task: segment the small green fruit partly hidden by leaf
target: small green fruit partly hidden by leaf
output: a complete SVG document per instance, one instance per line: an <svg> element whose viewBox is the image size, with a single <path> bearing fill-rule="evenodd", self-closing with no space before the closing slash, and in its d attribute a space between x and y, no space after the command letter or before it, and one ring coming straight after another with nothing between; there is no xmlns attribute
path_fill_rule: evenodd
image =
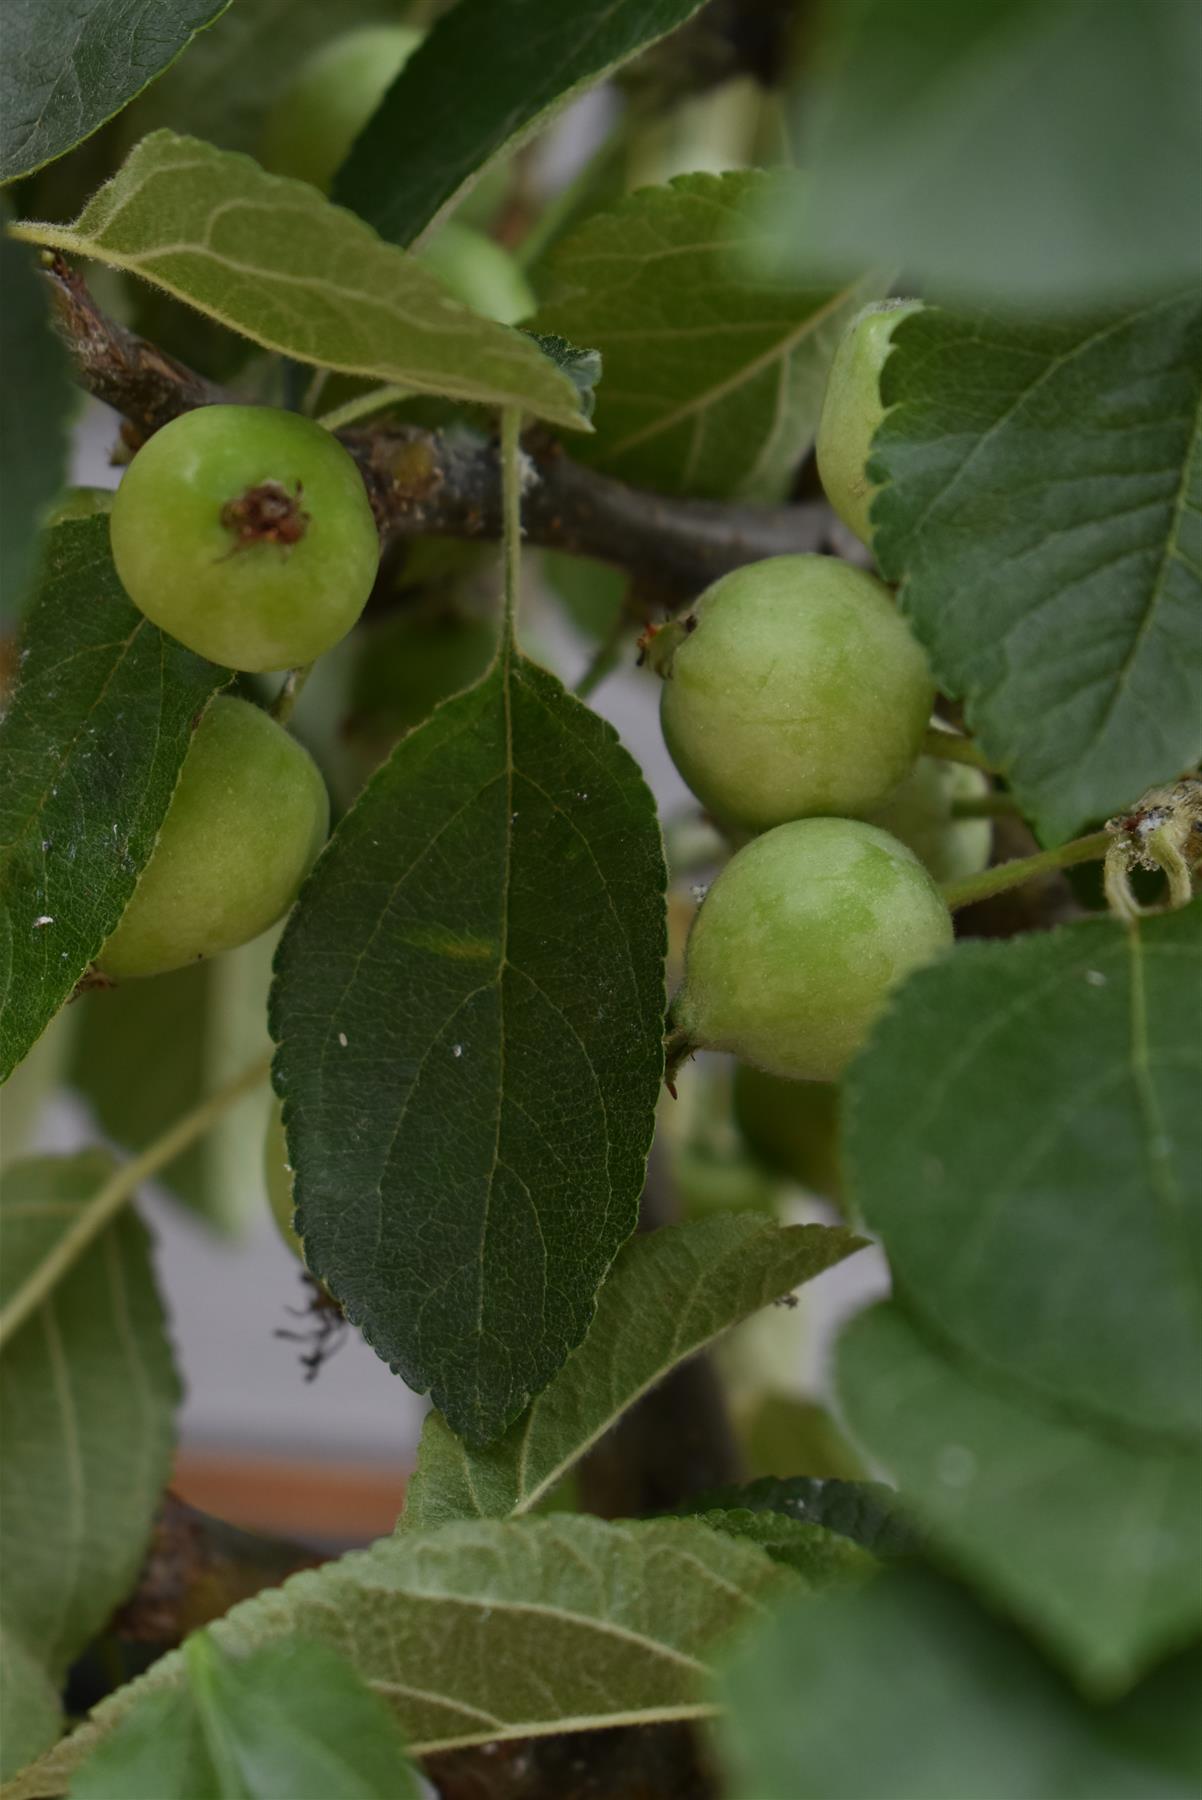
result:
<svg viewBox="0 0 1202 1800"><path fill-rule="evenodd" d="M865 816L880 807L915 764L935 694L926 658L885 586L869 573L831 556L797 555L767 559L727 574L707 590L678 628L661 696L661 720L667 746L684 779L715 819L755 831L814 815Z"/></svg>
<svg viewBox="0 0 1202 1800"><path fill-rule="evenodd" d="M402 25L362 26L323 45L304 62L295 78L272 107L265 124L260 158L270 171L306 181L325 192L360 132L423 37L421 31Z"/></svg>
<svg viewBox="0 0 1202 1800"><path fill-rule="evenodd" d="M838 1201L841 1189L838 1147L839 1088L827 1081L801 1081L786 1079L741 1062L736 1069L733 1089L734 1117L747 1146L764 1165L820 1197Z"/></svg>
<svg viewBox="0 0 1202 1800"><path fill-rule="evenodd" d="M673 1006L673 1021L694 1048L726 1050L768 1072L798 1080L834 1080L867 1037L890 992L912 969L930 961L953 941L951 915L936 886L913 852L881 829L855 820L819 818L785 824L752 841L730 860L707 893L689 933L683 986Z"/></svg>
<svg viewBox="0 0 1202 1800"><path fill-rule="evenodd" d="M264 1177L272 1215L281 1237L300 1262L304 1263L303 1243L294 1228L294 1173L287 1160L287 1149L281 1105L277 1100L271 1108L264 1140Z"/></svg>
<svg viewBox="0 0 1202 1800"><path fill-rule="evenodd" d="M937 883L948 883L981 872L990 864L994 826L989 818L954 818L953 808L957 801L979 800L989 792L990 784L983 772L968 765L927 756L920 757L909 775L871 821L894 835L915 852Z"/></svg>
<svg viewBox="0 0 1202 1800"><path fill-rule="evenodd" d="M880 377L898 323L923 306L918 300L887 300L867 305L850 324L837 347L831 366L816 442L817 465L822 486L835 512L868 549L872 547L873 531L869 516L873 497L880 490L869 481L867 467L872 441L885 413L880 391Z"/></svg>
<svg viewBox="0 0 1202 1800"><path fill-rule="evenodd" d="M536 305L534 293L514 258L500 245L472 227L453 222L441 226L433 238L420 249L419 261L442 281L451 294L479 314L510 325L534 312Z"/></svg>
<svg viewBox="0 0 1202 1800"><path fill-rule="evenodd" d="M264 711L243 700L218 695L208 706L195 732L157 842L119 924L102 949L95 965L102 974L119 979L161 974L250 941L275 922L289 909L328 832L329 806L325 783L307 751Z"/></svg>
<svg viewBox="0 0 1202 1800"><path fill-rule="evenodd" d="M371 591L379 561L379 538L363 481L352 458L329 432L304 417L267 407L214 405L183 414L159 430L135 456L114 497L110 523L113 560L128 595L147 617L192 650L219 664L245 671L277 670L311 662L343 637L356 622Z"/></svg>

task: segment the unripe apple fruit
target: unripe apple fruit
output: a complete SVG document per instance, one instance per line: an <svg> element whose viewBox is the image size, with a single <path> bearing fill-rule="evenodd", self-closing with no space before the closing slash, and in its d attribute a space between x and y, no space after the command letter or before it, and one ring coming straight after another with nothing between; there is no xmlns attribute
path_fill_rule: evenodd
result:
<svg viewBox="0 0 1202 1800"><path fill-rule="evenodd" d="M265 124L261 148L262 162L273 172L305 181L325 192L356 139L424 35L407 25L368 25L336 37L309 56L271 108Z"/></svg>
<svg viewBox="0 0 1202 1800"><path fill-rule="evenodd" d="M277 670L311 662L351 630L371 591L379 561L379 538L363 481L352 458L333 435L308 419L269 407L212 405L180 415L154 434L135 456L114 497L110 522L111 547L118 574L130 598L151 621L209 660L243 671Z"/></svg>
<svg viewBox="0 0 1202 1800"><path fill-rule="evenodd" d="M734 1118L746 1144L764 1165L820 1197L838 1200L841 1189L838 1149L839 1088L828 1081L795 1081L771 1074L742 1062L736 1068L733 1089Z"/></svg>
<svg viewBox="0 0 1202 1800"><path fill-rule="evenodd" d="M773 558L735 570L706 590L685 620L665 629L675 635L661 697L661 721L669 752L689 786L718 822L757 831L811 815L864 816L879 808L911 769L923 740L935 692L925 656L883 584L870 574L832 556L798 555Z"/></svg>
<svg viewBox="0 0 1202 1800"><path fill-rule="evenodd" d="M534 312L537 300L515 259L497 243L472 227L451 221L439 227L434 236L417 252L421 263L442 281L451 294L477 313L509 325Z"/></svg>
<svg viewBox="0 0 1202 1800"><path fill-rule="evenodd" d="M866 1039L892 988L914 968L935 958L952 940L951 914L934 883L915 855L886 832L860 821L815 817L775 828L739 850L717 877L698 910L687 943L684 982L672 1008L673 1023L691 1047L724 1050L768 1072L797 1080L834 1080Z"/></svg>
<svg viewBox="0 0 1202 1800"><path fill-rule="evenodd" d="M880 391L880 377L897 325L923 306L918 300L886 300L867 305L851 322L838 345L831 365L816 441L818 472L824 490L835 512L868 549L874 544L870 508L878 488L869 479L867 468L873 437L885 414Z"/></svg>
<svg viewBox="0 0 1202 1800"><path fill-rule="evenodd" d="M977 800L989 792L990 785L984 773L968 765L930 756L922 756L897 790L871 820L913 850L938 884L950 883L981 872L989 865L992 848L993 825L989 818L955 818L952 809L957 801Z"/></svg>
<svg viewBox="0 0 1202 1800"><path fill-rule="evenodd" d="M326 839L329 811L326 785L307 751L262 710L241 699L219 696L210 703L194 733L157 842L120 921L95 961L100 972L117 980L161 974L252 940L283 916Z"/></svg>

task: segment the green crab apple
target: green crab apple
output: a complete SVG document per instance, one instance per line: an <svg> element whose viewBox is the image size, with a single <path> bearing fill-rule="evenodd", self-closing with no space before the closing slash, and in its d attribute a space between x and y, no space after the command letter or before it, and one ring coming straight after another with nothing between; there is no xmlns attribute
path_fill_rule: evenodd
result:
<svg viewBox="0 0 1202 1800"><path fill-rule="evenodd" d="M780 826L753 840L731 858L703 899L688 937L683 984L671 1008L674 1028L688 1048L723 1050L770 1073L796 1080L835 1080L867 1037L891 990L913 969L935 958L953 940L950 913L938 889L914 853L880 828L855 820L814 817Z"/></svg>
<svg viewBox="0 0 1202 1800"><path fill-rule="evenodd" d="M354 141L422 39L421 31L402 25L365 26L341 35L321 46L303 62L298 73L273 104L266 120L260 152L265 166L276 173L304 180L325 192Z"/></svg>
<svg viewBox="0 0 1202 1800"><path fill-rule="evenodd" d="M418 254L420 262L442 281L451 294L478 313L509 325L534 312L536 304L534 293L514 258L500 245L475 228L452 221L444 224Z"/></svg>
<svg viewBox="0 0 1202 1800"><path fill-rule="evenodd" d="M114 563L128 595L146 616L189 648L217 663L246 672L275 670L309 663L344 636L358 619L374 582L379 560L378 533L362 479L352 458L328 431L297 415L262 406L212 405L183 414L156 432L134 457L114 497L109 526Z"/></svg>
<svg viewBox="0 0 1202 1800"><path fill-rule="evenodd" d="M832 1082L791 1080L741 1062L736 1069L733 1087L734 1118L745 1143L762 1164L821 1197L838 1200L841 1189L838 1149L838 1087Z"/></svg>
<svg viewBox="0 0 1202 1800"><path fill-rule="evenodd" d="M923 306L918 300L887 300L867 305L851 322L838 345L831 365L816 441L817 466L822 486L835 512L868 549L873 547L870 507L879 488L868 479L867 466L873 438L885 414L880 391L880 377L898 324Z"/></svg>
<svg viewBox="0 0 1202 1800"><path fill-rule="evenodd" d="M323 779L305 749L261 709L240 699L220 695L210 703L194 733L157 842L122 917L95 962L100 973L117 980L161 974L250 941L283 917L325 840L330 813Z"/></svg>
<svg viewBox="0 0 1202 1800"><path fill-rule="evenodd" d="M983 772L968 765L923 755L889 800L871 819L914 851L937 883L950 883L980 872L988 866L992 850L993 828L990 818L956 818L953 810L957 802L978 801L989 792L990 784Z"/></svg>
<svg viewBox="0 0 1202 1800"><path fill-rule="evenodd" d="M758 831L811 815L866 816L881 806L914 765L926 728L935 692L926 659L885 586L869 573L828 555L791 555L753 563L724 576L705 592L687 617L663 629L671 644L662 657L661 723L669 752L691 790L721 824Z"/></svg>
<svg viewBox="0 0 1202 1800"><path fill-rule="evenodd" d="M287 1159L287 1149L281 1104L275 1100L271 1108L264 1140L264 1176L271 1213L283 1241L303 1265L304 1259L303 1243L294 1227L294 1175Z"/></svg>

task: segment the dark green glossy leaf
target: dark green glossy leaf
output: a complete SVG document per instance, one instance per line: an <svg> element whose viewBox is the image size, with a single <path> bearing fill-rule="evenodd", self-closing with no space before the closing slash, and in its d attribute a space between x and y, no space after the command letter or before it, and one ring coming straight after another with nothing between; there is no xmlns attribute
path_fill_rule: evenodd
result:
<svg viewBox="0 0 1202 1800"><path fill-rule="evenodd" d="M1030 326L927 309L899 325L882 381L883 399L893 408L876 436L870 469L891 484L874 504L875 546L886 579L902 582L901 598L945 691L967 699L967 721L1047 840L1055 841L1132 803L1151 784L1173 778L1202 751L1202 306L1195 294L1153 301L1139 310Z"/></svg>
<svg viewBox="0 0 1202 1800"><path fill-rule="evenodd" d="M152 626L124 595L109 554L106 516L59 525L49 534L39 589L27 616L17 688L0 728L0 1079L9 1075L71 992L114 928L152 849L185 756L196 716L229 675L185 650Z"/></svg>
<svg viewBox="0 0 1202 1800"><path fill-rule="evenodd" d="M4 295L0 313L0 364L5 372L0 385L0 574L0 622L16 618L33 573L40 520L65 480L70 418L75 406L66 353L50 330L45 283L36 272L35 253L0 234L0 286Z"/></svg>
<svg viewBox="0 0 1202 1800"><path fill-rule="evenodd" d="M1202 1549L1197 1528L1202 1500L1202 1459L1198 1452L1124 1439L1037 1405L956 1365L921 1337L895 1305L866 1312L849 1327L838 1348L838 1389L850 1425L870 1453L896 1478L933 1551L1024 1623L1087 1689L1107 1695L1125 1689L1162 1655L1202 1631Z"/></svg>
<svg viewBox="0 0 1202 1800"><path fill-rule="evenodd" d="M662 1067L664 872L654 803L613 730L515 651L403 740L340 825L303 893L278 952L271 1020L305 1255L379 1354L419 1391L428 1388L454 1428L476 1446L494 1439L548 1381L588 1328L599 1284L635 1220Z"/></svg>
<svg viewBox="0 0 1202 1800"><path fill-rule="evenodd" d="M813 202L803 220L832 258L854 265L865 258L890 260L990 303L1009 296L1031 303L1142 294L1181 279L1195 279L1202 260L1202 110L1198 104L1198 74L1202 64L1202 17L1193 0L1158 0L1146 6L1088 0L835 0L825 11L833 30L801 101L802 164L814 172Z"/></svg>
<svg viewBox="0 0 1202 1800"><path fill-rule="evenodd" d="M5 1777L54 1742L62 1725L59 1693L69 1665L133 1586L169 1470L178 1388L150 1264L148 1234L129 1211L72 1256L66 1248L69 1231L86 1215L114 1165L106 1153L91 1151L72 1157L30 1159L7 1168L0 1193L0 1308L9 1309L54 1260L61 1264L42 1301L5 1341L0 1359L0 1405L4 1427L4 1455L0 1462L0 1638L2 1642L0 1767Z"/></svg>
<svg viewBox="0 0 1202 1800"><path fill-rule="evenodd" d="M426 1529L454 1518L519 1516L537 1507L567 1472L637 1399L686 1359L723 1332L854 1252L863 1243L847 1231L815 1225L784 1228L760 1217L726 1214L637 1236L624 1246L603 1286L590 1332L547 1388L494 1446L474 1453L461 1443L436 1412L426 1418L417 1467L408 1486L403 1527Z"/></svg>
<svg viewBox="0 0 1202 1800"><path fill-rule="evenodd" d="M689 18L701 0L574 0L566 8L560 0L461 0L444 13L400 74L355 145L335 184L334 198L361 215L394 244L410 245L445 208L462 196L496 158L527 140L567 101Z"/></svg>
<svg viewBox="0 0 1202 1800"><path fill-rule="evenodd" d="M984 1368L1022 1382L1027 1390L1124 1427L1197 1439L1202 1423L1202 1138L1198 1128L1199 1073L1202 1069L1202 903L1143 923L1131 931L1106 918L998 943L971 942L907 983L844 1085L844 1150L856 1204L883 1240L898 1285L914 1313Z"/></svg>
<svg viewBox="0 0 1202 1800"><path fill-rule="evenodd" d="M1045 1666L1017 1634L975 1609L966 1596L928 1573L893 1573L858 1590L792 1601L747 1637L721 1683L727 1713L718 1730L732 1778L730 1800L877 1800L1136 1800L1192 1800L1202 1775L1195 1701L1202 1660L1197 1652L1166 1668L1120 1706L1091 1709Z"/></svg>
<svg viewBox="0 0 1202 1800"><path fill-rule="evenodd" d="M677 1512L706 1514L715 1509L760 1513L777 1513L789 1519L821 1527L849 1539L877 1557L886 1559L914 1555L919 1548L919 1537L901 1512L897 1492L882 1483L799 1476L783 1478L767 1477L745 1485L710 1491Z"/></svg>
<svg viewBox="0 0 1202 1800"><path fill-rule="evenodd" d="M708 1679L720 1644L762 1612L769 1601L798 1587L798 1578L753 1545L686 1520L610 1523L577 1514L537 1520L472 1522L386 1540L307 1572L234 1608L210 1630L221 1649L240 1655L299 1636L332 1646L389 1704L416 1757L453 1747L704 1716L714 1708ZM148 1695L179 1686L185 1659L176 1651L100 1703L81 1727L6 1789L6 1800L31 1800L57 1791L78 1764Z"/></svg>
<svg viewBox="0 0 1202 1800"><path fill-rule="evenodd" d="M755 1544L776 1561L793 1570L814 1592L830 1586L853 1583L871 1578L878 1566L874 1558L846 1537L815 1524L772 1511L736 1508L701 1510L692 1515L709 1528Z"/></svg>
<svg viewBox="0 0 1202 1800"><path fill-rule="evenodd" d="M331 1800L418 1800L421 1789L392 1715L343 1658L325 1645L293 1639L237 1658L226 1653L207 1635L190 1639L184 1650L185 1681L181 1687L146 1694L78 1770L71 1783L71 1800L287 1800L310 1794Z"/></svg>
<svg viewBox="0 0 1202 1800"><path fill-rule="evenodd" d="M128 0L6 0L0 66L0 182L11 181L61 156L114 115L178 56L196 34L224 11L230 0L156 0L152 7L130 5Z"/></svg>
<svg viewBox="0 0 1202 1800"><path fill-rule="evenodd" d="M803 179L792 171L742 171L722 175L694 174L627 196L611 210L591 217L554 250L544 277L550 291L533 325L600 349L604 370L594 417L595 435L577 453L622 479L672 493L781 499L791 474L814 439L828 368L841 332L859 306L882 291L878 281L843 282L779 273L771 216L773 202Z"/></svg>

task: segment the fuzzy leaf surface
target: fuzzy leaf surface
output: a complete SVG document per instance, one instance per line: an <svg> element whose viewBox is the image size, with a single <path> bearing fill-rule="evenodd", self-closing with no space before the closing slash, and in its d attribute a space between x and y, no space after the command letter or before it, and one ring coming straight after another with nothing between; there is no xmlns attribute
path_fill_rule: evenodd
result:
<svg viewBox="0 0 1202 1800"><path fill-rule="evenodd" d="M1047 841L1056 842L1132 804L1147 786L1174 778L1202 752L1202 307L1195 290L1109 313L1034 324L927 309L900 324L882 379L882 396L891 410L876 435L869 467L875 479L890 483L873 504L876 552L886 579L901 584L900 599L945 691L965 699L968 723Z"/></svg>
<svg viewBox="0 0 1202 1800"><path fill-rule="evenodd" d="M496 158L515 149L546 124L564 104L694 14L702 0L576 0L567 8L558 0L463 0L443 13L396 80L354 146L335 183L335 198L369 221L387 240L410 245L444 209L463 196Z"/></svg>
<svg viewBox="0 0 1202 1800"><path fill-rule="evenodd" d="M775 271L770 205L803 180L796 172L751 170L718 175L692 174L637 192L587 220L554 251L544 277L551 290L533 327L598 347L605 367L594 416L595 435L582 452L586 460L627 481L678 494L778 500L815 434L829 366L841 332L859 306L882 290L870 279L842 283Z"/></svg>
<svg viewBox="0 0 1202 1800"><path fill-rule="evenodd" d="M230 676L161 633L126 598L110 559L106 516L58 525L48 536L39 586L26 617L17 687L0 727L0 1079L6 1078L65 1001L115 926L158 836L199 712Z"/></svg>
<svg viewBox="0 0 1202 1800"><path fill-rule="evenodd" d="M369 227L304 183L269 175L250 158L165 129L144 138L70 226L23 222L20 236L136 274L264 347L302 362L487 406L513 405L563 427L584 424L576 387L527 336L474 314L451 296L420 263L380 240Z"/></svg>
<svg viewBox="0 0 1202 1800"><path fill-rule="evenodd" d="M897 1800L1103 1800L1190 1800L1202 1776L1195 1701L1202 1660L1196 1651L1158 1671L1144 1688L1114 1708L1088 1707L1014 1632L977 1609L960 1590L918 1570L889 1574L866 1587L791 1602L744 1640L721 1681L726 1713L718 1728L732 1780L730 1800L856 1800L886 1794Z"/></svg>
<svg viewBox="0 0 1202 1800"><path fill-rule="evenodd" d="M839 1342L837 1380L844 1411L858 1439L896 1477L908 1507L944 1560L1032 1631L1083 1687L1104 1696L1125 1690L1165 1652L1187 1642L1202 1629L1202 1548L1197 1527L1202 1496L1202 1454L1163 1443L1139 1442L1033 1404L946 1358L917 1332L895 1305L861 1314Z"/></svg>
<svg viewBox="0 0 1202 1800"><path fill-rule="evenodd" d="M270 1016L301 1231L309 1261L380 1356L419 1391L428 1388L453 1427L477 1447L494 1439L546 1384L589 1327L600 1282L635 1223L662 1068L664 870L655 806L638 770L611 728L517 651L502 653L476 687L451 700L401 742L338 828L306 886L280 946Z"/></svg>
<svg viewBox="0 0 1202 1800"><path fill-rule="evenodd" d="M1202 257L1202 113L1197 104L1198 73L1202 65L1202 19L1192 0L1163 0L1142 8L1079 0L840 0L828 9L829 39L808 61L798 161L814 173L813 198L800 223L839 267L864 255L891 259L959 294L1045 306L1159 289L1181 279L1195 280ZM785 240L800 224L795 214L777 223Z"/></svg>
<svg viewBox="0 0 1202 1800"><path fill-rule="evenodd" d="M231 0L6 0L4 15L4 54L0 61L0 182L10 182L63 155L115 114L179 55L197 33L224 12Z"/></svg>
<svg viewBox="0 0 1202 1800"><path fill-rule="evenodd" d="M797 1584L797 1578L754 1547L686 1520L610 1524L580 1514L536 1520L470 1522L387 1540L297 1577L236 1607L210 1630L220 1648L239 1655L300 1635L339 1651L366 1683L388 1701L415 1757L459 1745L706 1715L713 1708L708 1679L717 1645ZM29 1800L56 1789L144 1695L178 1686L185 1670L176 1651L97 1706L82 1727L7 1789L4 1800Z"/></svg>
<svg viewBox="0 0 1202 1800"><path fill-rule="evenodd" d="M457 1518L514 1516L531 1511L560 1478L643 1393L719 1334L860 1248L861 1241L847 1231L815 1225L783 1228L754 1216L729 1214L636 1236L625 1245L603 1286L589 1334L547 1388L496 1444L478 1452L468 1449L436 1412L426 1417L417 1467L408 1485L403 1529L427 1529Z"/></svg>
<svg viewBox="0 0 1202 1800"><path fill-rule="evenodd" d="M944 1338L986 1369L1020 1382L1029 1390L1117 1425L1196 1441L1202 1430L1202 1144L1196 1112L1202 1056L1202 904L1143 922L1132 932L1105 918L995 943L969 942L907 984L844 1086L844 1155L857 1205L883 1241L907 1304Z"/></svg>
<svg viewBox="0 0 1202 1800"><path fill-rule="evenodd" d="M342 1657L324 1645L297 1640L272 1645L245 1656L229 1656L210 1638L195 1641L185 1659L184 1679L180 1686L146 1693L78 1771L71 1784L71 1800L269 1800L312 1793L326 1800L419 1800L421 1789L392 1714Z"/></svg>
<svg viewBox="0 0 1202 1800"><path fill-rule="evenodd" d="M150 1264L148 1234L129 1211L65 1265L44 1300L4 1344L0 1359L0 1407L4 1423L4 1455L0 1462L0 1630L4 1650L2 1768L8 1775L55 1740L61 1727L59 1691L70 1664L128 1593L136 1577L170 1467L178 1386ZM89 1206L114 1166L106 1153L92 1150L72 1157L35 1157L7 1168L0 1194L0 1306L7 1307L45 1264Z"/></svg>
<svg viewBox="0 0 1202 1800"><path fill-rule="evenodd" d="M18 614L34 573L41 516L65 480L70 420L76 406L66 353L52 332L48 316L46 284L37 271L33 253L0 234L0 282L5 300L0 311L0 364L6 373L0 387L0 467L5 472L0 492L0 621L11 622Z"/></svg>

